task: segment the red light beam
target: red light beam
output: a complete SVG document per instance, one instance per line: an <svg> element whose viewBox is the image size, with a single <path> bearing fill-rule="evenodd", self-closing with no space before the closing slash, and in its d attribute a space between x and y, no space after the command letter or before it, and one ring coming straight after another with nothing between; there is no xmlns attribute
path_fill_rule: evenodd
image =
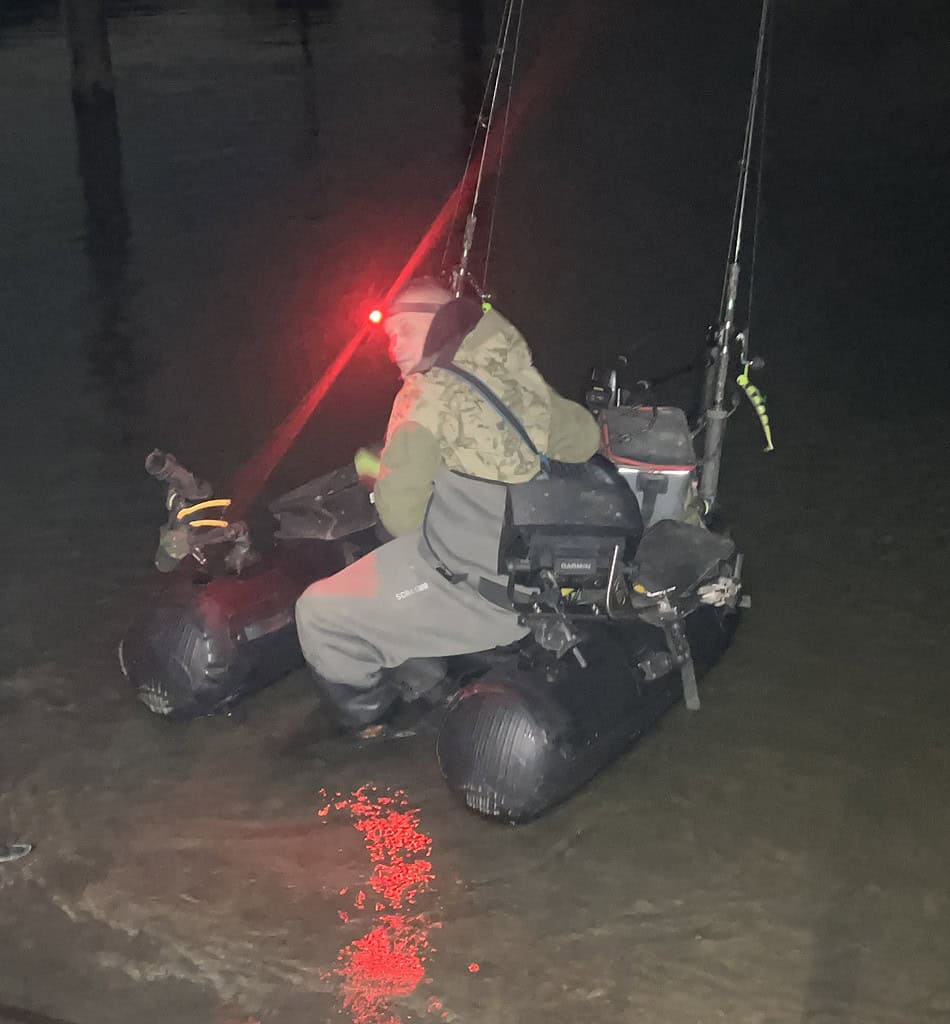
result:
<svg viewBox="0 0 950 1024"><path fill-rule="evenodd" d="M239 469L233 481L231 514L234 519L242 517L273 471L289 450L298 435L369 334L371 329L365 325L350 339L295 408L274 431L268 443ZM446 229L454 210L455 202L465 182L459 182L421 239L400 273L387 292L382 304L384 308L392 298L412 277L426 256Z"/></svg>
<svg viewBox="0 0 950 1024"><path fill-rule="evenodd" d="M239 519L245 515L248 507L287 453L301 431L369 334L371 328L367 325L357 332L345 345L305 396L275 430L266 445L240 467L232 483L232 518ZM510 113L508 131L512 135L542 94L552 95L557 87L564 88L567 68L579 58L580 40L590 26L584 2L576 2L562 15L528 75ZM474 163L468 175L463 177L447 199L386 294L381 304L384 309L394 296L415 274L422 262L451 224L459 198L472 188L478 169ZM497 133L490 138L485 155L485 170L490 173L498 164L502 139Z"/></svg>

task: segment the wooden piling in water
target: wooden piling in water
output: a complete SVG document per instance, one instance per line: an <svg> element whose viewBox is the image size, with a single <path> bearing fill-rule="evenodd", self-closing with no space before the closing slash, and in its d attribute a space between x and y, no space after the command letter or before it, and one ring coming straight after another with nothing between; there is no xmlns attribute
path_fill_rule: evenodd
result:
<svg viewBox="0 0 950 1024"><path fill-rule="evenodd" d="M107 25L103 0L63 0L63 9L66 32L72 63L72 90L74 102L78 105L114 97L114 84Z"/></svg>

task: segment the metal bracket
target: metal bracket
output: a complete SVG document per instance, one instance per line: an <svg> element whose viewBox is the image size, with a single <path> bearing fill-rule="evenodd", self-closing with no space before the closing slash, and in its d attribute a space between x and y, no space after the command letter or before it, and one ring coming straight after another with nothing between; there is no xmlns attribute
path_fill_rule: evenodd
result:
<svg viewBox="0 0 950 1024"><path fill-rule="evenodd" d="M582 638L581 634L575 629L565 612L556 578L549 570L545 570L540 574L545 586L535 600L537 614L533 616L529 613L522 616L526 624L530 625L536 640L541 647L553 653L559 659L570 650L581 668L587 668L587 663L578 646ZM551 610L547 612L541 611L542 605Z"/></svg>
<svg viewBox="0 0 950 1024"><path fill-rule="evenodd" d="M659 609L660 620L670 653L680 671L685 705L691 711L699 710L700 704L695 668L682 614L671 603L665 593L660 599Z"/></svg>
<svg viewBox="0 0 950 1024"><path fill-rule="evenodd" d="M614 619L629 619L638 617L639 611L634 605L628 586L622 571L622 563L620 557L620 545L615 545L613 553L607 582L605 608L608 617Z"/></svg>

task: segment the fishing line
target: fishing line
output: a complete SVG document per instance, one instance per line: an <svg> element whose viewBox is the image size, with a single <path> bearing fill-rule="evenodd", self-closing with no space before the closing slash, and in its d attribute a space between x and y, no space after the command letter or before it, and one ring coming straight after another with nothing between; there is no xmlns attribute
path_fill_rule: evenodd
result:
<svg viewBox="0 0 950 1024"><path fill-rule="evenodd" d="M469 180L480 131L485 130L487 143L489 116L493 96L497 90L497 82L500 75L506 35L514 0L507 0L502 14L498 35L484 89L481 103L462 176L463 181ZM447 234L442 260L441 269L444 274L452 241L452 231ZM460 191L455 206L452 222L453 227L458 218L464 192ZM483 151L482 162L485 160Z"/></svg>
<svg viewBox="0 0 950 1024"><path fill-rule="evenodd" d="M475 131L485 128L472 201L465 222L460 260L452 271L450 288L456 297L460 297L467 281L485 302L487 298L484 293L486 270L484 266L480 288L467 266L473 248L480 198L488 160L489 146L492 141L502 77L506 70L512 24L515 12L515 0L509 0L504 13L497 54L497 62L493 64L493 73L487 84L481 120ZM508 96L505 106L505 122L500 143L495 143L495 199L497 199L504 150L508 132L513 82L524 11L524 0L517 0L518 17L515 32L515 41L509 69ZM492 202L492 229L496 204ZM448 242L443 257L443 269L448 250ZM484 112L486 103L488 107L487 118ZM491 245L490 236L488 253Z"/></svg>
<svg viewBox="0 0 950 1024"><path fill-rule="evenodd" d="M481 291L487 294L488 269L492 246L504 160L505 149L508 136L511 105L522 27L525 0L521 0L517 26L511 61L511 68L508 81L508 87L497 167L494 192L491 203L491 213L487 244L484 258Z"/></svg>
<svg viewBox="0 0 950 1024"><path fill-rule="evenodd" d="M759 238L760 214L764 172L766 133L768 113L769 88L771 79L772 41L771 36L767 36L765 56L765 72L762 96L762 106L761 123L759 131L759 148L756 181L756 193L753 220L752 252L750 263L746 323L744 333L742 359L743 363L748 364L749 339L751 330L756 264Z"/></svg>
<svg viewBox="0 0 950 1024"><path fill-rule="evenodd" d="M505 57L507 51L508 39L514 8L514 0L509 0L507 7L507 16L504 23L502 41L500 45L498 67L492 91L492 95L482 148L481 156L472 207L473 213L478 204L485 167L486 154L494 120Z"/></svg>
<svg viewBox="0 0 950 1024"><path fill-rule="evenodd" d="M760 22L752 87L743 145L727 262L727 269L723 285L720 308L720 323L726 319L730 272L733 264L738 264L741 251L745 210L748 193L749 170L761 81L767 26L770 9L769 0L763 0L762 12Z"/></svg>
<svg viewBox="0 0 950 1024"><path fill-rule="evenodd" d="M725 423L735 409L735 395L731 395L733 407L729 411L726 401L734 341L739 341L742 366L736 382L753 404L766 438L768 451L773 447L764 397L748 378L753 364L748 355L746 338L736 335L735 317L738 297L741 255L748 197L750 165L756 129L770 9L769 0L762 0L751 93L745 129L729 247L723 283L714 354L707 367L704 385L704 449L699 491L708 511L715 508L721 464ZM758 222L762 163L760 150L759 180L754 215ZM760 138L764 140L764 129Z"/></svg>

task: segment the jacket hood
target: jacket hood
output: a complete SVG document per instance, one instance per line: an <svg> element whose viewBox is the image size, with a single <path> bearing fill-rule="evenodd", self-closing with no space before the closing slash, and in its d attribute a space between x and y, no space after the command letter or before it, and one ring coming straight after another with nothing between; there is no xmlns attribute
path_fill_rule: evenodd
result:
<svg viewBox="0 0 950 1024"><path fill-rule="evenodd" d="M462 341L453 360L460 366L476 372L481 368L492 367L495 376L516 375L532 367L532 357L526 342L517 329L494 309L483 314L478 322Z"/></svg>
<svg viewBox="0 0 950 1024"><path fill-rule="evenodd" d="M455 299L441 307L434 317L427 333L423 349L422 363L429 363L442 353L449 358L453 357L463 341L481 320L483 313L480 303L466 296L459 299Z"/></svg>
<svg viewBox="0 0 950 1024"><path fill-rule="evenodd" d="M438 362L451 361L464 368L475 371L480 367L491 366L497 374L518 374L533 365L530 351L519 331L494 309L484 311L480 303L468 296L444 305L435 316L427 334L421 360L414 372L425 372Z"/></svg>

